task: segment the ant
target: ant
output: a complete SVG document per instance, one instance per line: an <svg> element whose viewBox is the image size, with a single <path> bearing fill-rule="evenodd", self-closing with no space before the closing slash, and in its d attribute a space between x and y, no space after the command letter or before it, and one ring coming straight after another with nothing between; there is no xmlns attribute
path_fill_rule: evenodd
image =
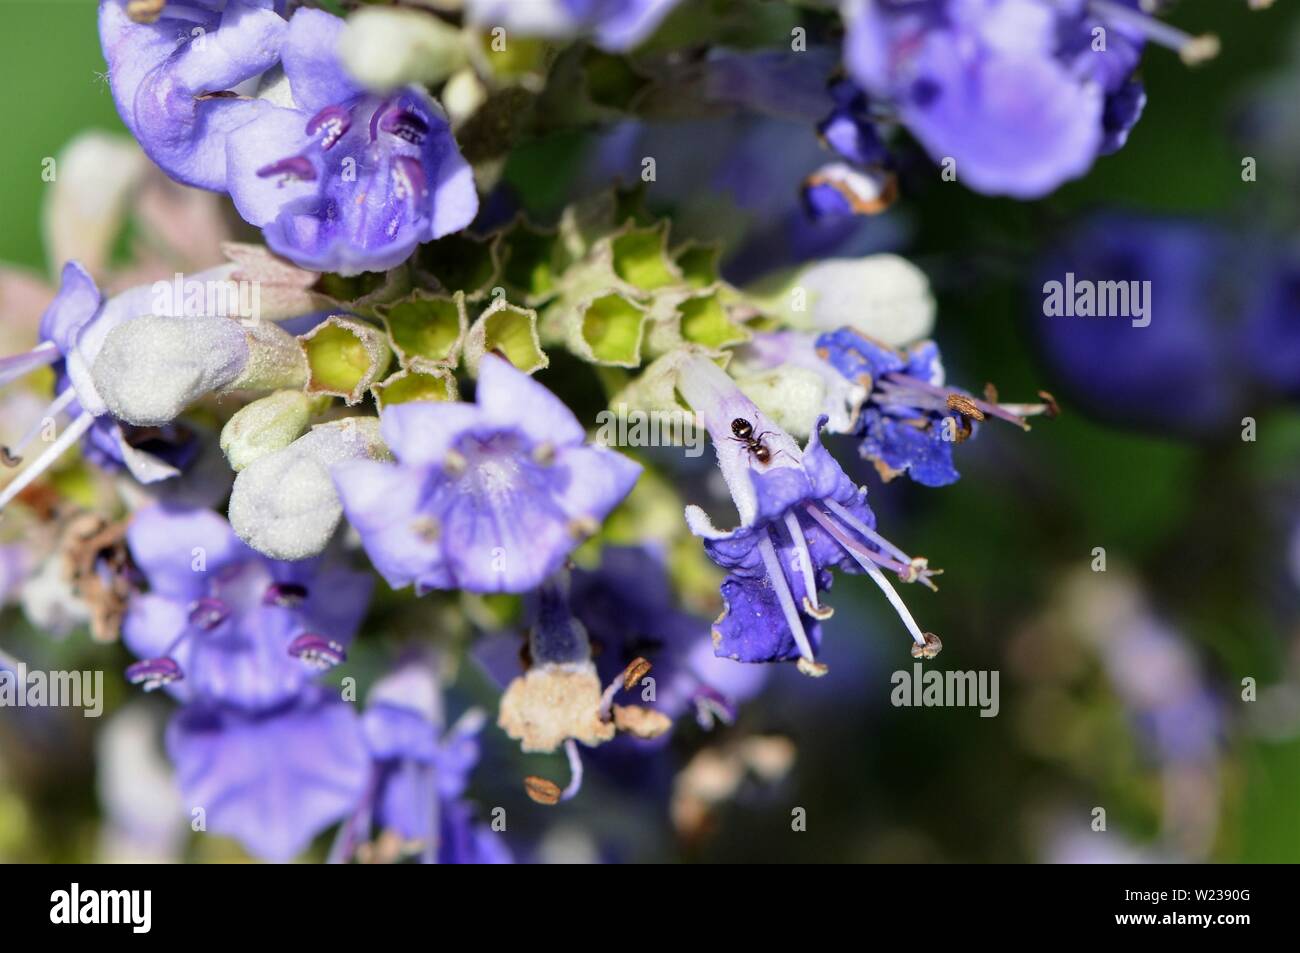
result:
<svg viewBox="0 0 1300 953"><path fill-rule="evenodd" d="M772 460L772 454L768 447L763 443L763 438L771 432L766 431L755 436L752 423L743 418L736 418L731 422L732 439L744 445L759 463L766 464Z"/></svg>

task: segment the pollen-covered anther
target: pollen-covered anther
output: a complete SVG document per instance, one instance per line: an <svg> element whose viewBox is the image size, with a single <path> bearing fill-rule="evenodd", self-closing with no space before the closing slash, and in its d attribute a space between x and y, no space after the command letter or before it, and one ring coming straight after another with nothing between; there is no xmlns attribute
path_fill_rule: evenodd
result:
<svg viewBox="0 0 1300 953"><path fill-rule="evenodd" d="M825 676L829 670L828 666L825 664L806 657L800 657L797 662L797 668L800 673L808 677L819 678Z"/></svg>
<svg viewBox="0 0 1300 953"><path fill-rule="evenodd" d="M962 394L954 393L947 396L947 404L949 408L964 416L969 417L977 421L985 420L985 414L979 408L972 399Z"/></svg>
<svg viewBox="0 0 1300 953"><path fill-rule="evenodd" d="M651 662L643 657L636 657L624 670L621 677L624 691L631 691L652 670L653 666Z"/></svg>
<svg viewBox="0 0 1300 953"><path fill-rule="evenodd" d="M398 197L422 203L428 197L428 180L420 160L407 156L399 156L394 159L393 178Z"/></svg>
<svg viewBox="0 0 1300 953"><path fill-rule="evenodd" d="M941 651L943 646L939 637L933 633L924 633L924 644L914 643L911 648L911 654L913 658L922 659L934 659Z"/></svg>
<svg viewBox="0 0 1300 953"><path fill-rule="evenodd" d="M0 464L8 468L12 468L16 467L21 463L23 458L21 456L12 454L9 447L5 446L0 446Z"/></svg>
<svg viewBox="0 0 1300 953"><path fill-rule="evenodd" d="M324 133L319 144L324 151L330 149L351 128L352 118L349 110L337 105L332 105L324 108L309 120L305 130L307 135L314 136Z"/></svg>
<svg viewBox="0 0 1300 953"><path fill-rule="evenodd" d="M282 185L289 181L315 181L317 177L316 168L306 156L292 156L259 168L256 173L259 177L266 178L277 177Z"/></svg>
<svg viewBox="0 0 1300 953"><path fill-rule="evenodd" d="M175 660L167 657L142 660L127 667L126 678L133 685L139 685L147 692L152 692L184 677L181 667Z"/></svg>
<svg viewBox="0 0 1300 953"><path fill-rule="evenodd" d="M638 738L647 740L659 737L671 729L672 721L667 715L654 709L643 706L634 705L626 706L616 704L613 708L613 723L619 731L628 733Z"/></svg>
<svg viewBox="0 0 1300 953"><path fill-rule="evenodd" d="M313 633L305 633L294 638L288 648L289 655L299 659L311 667L320 670L326 670L346 661L346 653L342 645L335 641Z"/></svg>
<svg viewBox="0 0 1300 953"><path fill-rule="evenodd" d="M806 594L802 599L802 604L804 612L815 619L822 621L829 619L834 615L834 609L828 605L822 604L815 604Z"/></svg>

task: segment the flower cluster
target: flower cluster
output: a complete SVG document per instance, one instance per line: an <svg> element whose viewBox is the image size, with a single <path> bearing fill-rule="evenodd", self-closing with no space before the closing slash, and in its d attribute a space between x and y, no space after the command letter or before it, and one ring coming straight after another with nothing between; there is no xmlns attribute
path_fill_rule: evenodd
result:
<svg viewBox="0 0 1300 953"><path fill-rule="evenodd" d="M77 166L120 207L142 203L145 156L212 223L242 218L264 244L239 244L213 223L179 275L161 252L120 273L109 249L170 219L155 208L79 230L59 184L57 232L101 235L60 259L59 288L37 294L39 319L0 339L18 353L0 359L0 607L15 601L50 633L88 621L97 640L123 644L125 681L176 701L165 736L167 760L192 829L234 838L250 856L282 862L313 851L333 861L499 862L543 853L532 829L507 842L479 756L544 806L577 798L590 769L616 777L632 762L674 772L678 746L753 751L743 710L786 670L825 676L845 643L829 638L832 584L878 588L910 639L910 658L934 660L943 642L919 625L895 584L937 592L938 569L890 538L908 532L885 484L902 474L923 488L958 482L953 451L995 418L1028 432L1030 417L1057 413L1052 396L1015 404L947 384L928 277L889 248L907 231L876 219L871 234L846 221L906 201L911 173L899 126L971 190L1023 199L1041 197L1122 147L1147 100L1136 71L1147 44L1173 46L1190 63L1212 56L1215 41L1181 34L1133 0L846 0L841 13L795 5L746 32L729 9L697 12L671 0L545 0L368 6L344 19L311 3L280 0L99 0L98 30L136 184L109 190L110 161ZM1082 278L1156 273L1182 318L1116 348L1111 326L1043 332L1049 362L1082 403L1205 427L1236 406L1200 274L1222 246L1215 230L1106 218L1043 265ZM1233 356L1279 393L1295 395L1297 262L1278 257L1249 298L1249 342ZM595 439L605 414L669 422L665 439ZM595 153L562 169L547 150L571 137ZM590 174L627 173L631 156L640 187L590 181ZM228 307L250 288L259 295L252 310ZM717 462L697 461L707 432Z"/></svg>

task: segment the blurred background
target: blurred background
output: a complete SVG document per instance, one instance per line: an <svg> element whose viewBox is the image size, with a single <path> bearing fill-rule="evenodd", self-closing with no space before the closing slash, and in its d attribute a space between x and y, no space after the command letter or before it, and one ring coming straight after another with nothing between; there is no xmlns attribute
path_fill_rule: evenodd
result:
<svg viewBox="0 0 1300 953"><path fill-rule="evenodd" d="M993 381L1004 400L1032 400L1039 389L1055 393L1062 415L1024 432L989 425L956 455L963 480L942 490L880 480L848 444L832 448L869 490L886 534L946 570L938 595L911 588L904 594L923 625L944 638L941 668L999 672L1000 712L988 719L973 708L893 708L890 675L910 666L895 619L866 579L839 579L823 652L830 676L813 681L782 665L732 726L707 734L688 725L652 752L602 751L578 800L544 811L522 797L523 761L493 728L471 793L481 806L506 805L520 859L743 861L1300 861L1300 407L1300 112L1300 10L1285 1L1257 14L1230 0L1186 0L1169 18L1189 31L1219 33L1223 53L1195 70L1157 49L1142 60L1149 105L1124 149L1042 202L991 199L940 179L917 150L901 150L902 198L890 212L826 241L825 255L894 249L926 271L939 304L936 329L951 383L976 391ZM76 621L55 639L10 605L0 616L0 645L49 667L105 669L106 718L83 720L78 712L0 710L0 860L238 859L232 843L187 835L156 742L167 701L139 701L119 677L126 651L94 642ZM42 163L87 129L124 132L107 91L91 2L1 0L4 142L0 152L0 262L48 284L62 262L46 259ZM607 129L543 137L516 150L505 172L514 200L544 220L570 195L619 167ZM760 274L806 167L782 178L783 162L818 150L812 128L795 126L765 152L758 204L726 264L738 281ZM1043 316L1042 281L1090 272L1154 281L1152 327ZM665 171L648 200L677 215L677 238L710 231L705 217ZM714 170L731 140L674 132L670 123L657 131L666 150ZM491 683L467 661L456 681L457 704L492 703ZM372 641L407 634L409 606L377 606ZM791 830L793 809L806 811L806 830Z"/></svg>

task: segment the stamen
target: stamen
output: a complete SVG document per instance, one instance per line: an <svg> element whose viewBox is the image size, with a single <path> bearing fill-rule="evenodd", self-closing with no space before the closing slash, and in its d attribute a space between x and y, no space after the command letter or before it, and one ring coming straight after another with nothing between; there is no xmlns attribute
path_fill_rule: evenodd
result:
<svg viewBox="0 0 1300 953"><path fill-rule="evenodd" d="M47 470L74 444L90 429L96 418L86 411L68 425L64 432L24 470L9 483L0 494L0 512L24 490Z"/></svg>
<svg viewBox="0 0 1300 953"><path fill-rule="evenodd" d="M338 105L332 105L324 108L310 119L306 127L306 135L314 137L323 131L324 135L319 144L323 150L328 150L344 136L352 125L352 117L350 111Z"/></svg>
<svg viewBox="0 0 1300 953"><path fill-rule="evenodd" d="M767 573L801 656L809 663L815 664L815 658L781 565L770 536L770 531L762 533L758 541L758 547Z"/></svg>
<svg viewBox="0 0 1300 953"><path fill-rule="evenodd" d="M866 558L880 566L889 569L909 581L915 581L919 578L927 587L937 591L937 587L929 580L929 576L938 574L938 570L918 569L915 558L906 564L866 548L863 544L849 536L846 531L831 520L827 514L823 513L811 504L805 504L805 510L843 546L857 558Z"/></svg>
<svg viewBox="0 0 1300 953"><path fill-rule="evenodd" d="M556 783L536 775L529 776L524 779L525 790L529 797L537 803L549 806L571 799L577 795L581 789L584 771L580 753L575 740L571 738L565 740L565 750L569 765L571 776L570 782L562 791Z"/></svg>
<svg viewBox="0 0 1300 953"><path fill-rule="evenodd" d="M256 175L263 178L279 177L281 186L291 180L305 181L314 181L317 177L316 169L309 159L304 156L292 156L267 165L257 170Z"/></svg>
<svg viewBox="0 0 1300 953"><path fill-rule="evenodd" d="M958 394L953 390L935 385L909 375L897 373L889 373L882 380L882 385L892 385L896 391L914 390L927 395L942 403L929 405L934 409L944 411L951 409L950 400L954 395L963 398L963 402L987 415L993 416L1014 424L1027 431L1031 428L1023 416L1011 412L1006 406L993 404L985 401ZM1039 408L1031 404L1032 413L1046 413L1046 407ZM891 396L889 389L885 387L885 396Z"/></svg>
<svg viewBox="0 0 1300 953"><path fill-rule="evenodd" d="M1219 38L1213 34L1194 36L1160 20L1111 0L1089 0L1088 6L1097 16L1114 23L1132 28L1140 32L1150 41L1175 51L1186 65L1194 66L1213 58L1218 55L1220 48Z"/></svg>
<svg viewBox="0 0 1300 953"><path fill-rule="evenodd" d="M30 351L0 359L0 386L3 386L40 368L58 361L62 356L54 342L46 341Z"/></svg>
<svg viewBox="0 0 1300 953"><path fill-rule="evenodd" d="M314 669L324 671L346 661L346 652L341 644L314 633L305 633L294 638L288 647L288 655L299 659Z"/></svg>
<svg viewBox="0 0 1300 953"><path fill-rule="evenodd" d="M851 544L845 535L826 515L819 512L813 506L808 506L806 510L840 542L844 545L849 553L876 583L883 591L911 634L917 644L924 645L926 641L924 635L897 593L868 553Z"/></svg>
<svg viewBox="0 0 1300 953"><path fill-rule="evenodd" d="M127 667L125 674L127 679L132 685L140 685L147 692L151 692L183 678L184 674L178 663L168 656L140 661Z"/></svg>
<svg viewBox="0 0 1300 953"><path fill-rule="evenodd" d="M804 580L806 593L803 599L804 610L816 618L828 618L830 613L823 610L819 603L814 567L809 549L796 515L791 511L784 514L784 521L796 549L797 560Z"/></svg>
<svg viewBox="0 0 1300 953"><path fill-rule="evenodd" d="M56 416L75 400L75 388L69 387L52 402L16 443L11 446L0 447L0 462L7 466L16 466L22 461L21 452L44 428L45 421Z"/></svg>

